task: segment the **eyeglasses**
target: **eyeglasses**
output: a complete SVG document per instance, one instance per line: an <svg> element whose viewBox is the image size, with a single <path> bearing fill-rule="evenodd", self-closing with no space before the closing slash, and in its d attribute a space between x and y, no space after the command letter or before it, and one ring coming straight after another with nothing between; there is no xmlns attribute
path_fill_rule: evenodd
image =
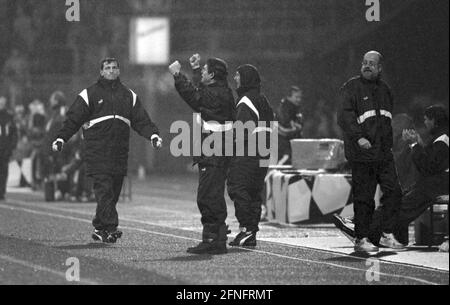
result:
<svg viewBox="0 0 450 305"><path fill-rule="evenodd" d="M363 66L376 67L380 64L374 62L370 62L364 61L361 63Z"/></svg>

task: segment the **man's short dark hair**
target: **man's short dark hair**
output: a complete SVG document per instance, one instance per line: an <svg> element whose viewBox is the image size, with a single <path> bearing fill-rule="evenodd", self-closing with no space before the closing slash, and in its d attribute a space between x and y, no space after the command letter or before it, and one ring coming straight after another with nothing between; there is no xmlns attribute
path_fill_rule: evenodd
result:
<svg viewBox="0 0 450 305"><path fill-rule="evenodd" d="M228 68L226 63L224 60L217 58L209 58L207 61L208 69L208 73L214 73L214 78L212 79L220 80L224 80L227 78L228 72Z"/></svg>
<svg viewBox="0 0 450 305"><path fill-rule="evenodd" d="M289 90L289 96L291 96L296 92L301 92L302 90L297 86L291 86Z"/></svg>
<svg viewBox="0 0 450 305"><path fill-rule="evenodd" d="M433 129L437 129L448 128L449 123L448 116L446 109L441 105L434 105L427 107L424 113L424 115L429 119L433 119L434 121L435 128Z"/></svg>
<svg viewBox="0 0 450 305"><path fill-rule="evenodd" d="M119 67L119 63L117 59L112 57L106 57L108 58L104 58L101 62L100 66L100 70L103 70L105 62L107 64L108 64L112 62L114 62L118 65L116 66Z"/></svg>

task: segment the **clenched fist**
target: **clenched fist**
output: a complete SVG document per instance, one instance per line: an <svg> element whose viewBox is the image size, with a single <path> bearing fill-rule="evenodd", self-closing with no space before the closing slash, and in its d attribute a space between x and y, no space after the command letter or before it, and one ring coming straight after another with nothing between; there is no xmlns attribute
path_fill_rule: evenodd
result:
<svg viewBox="0 0 450 305"><path fill-rule="evenodd" d="M175 75L179 74L179 73L181 69L181 65L178 61L178 60L174 62L170 65L169 66L169 70L171 74L175 76Z"/></svg>
<svg viewBox="0 0 450 305"><path fill-rule="evenodd" d="M193 55L189 58L189 61L192 69L196 69L200 67L200 62L201 58L199 54L197 53Z"/></svg>
<svg viewBox="0 0 450 305"><path fill-rule="evenodd" d="M52 150L56 152L57 150L58 152L62 151L62 149L64 145L64 140L60 138L56 139L52 144Z"/></svg>
<svg viewBox="0 0 450 305"><path fill-rule="evenodd" d="M162 138L157 135L158 134L153 134L151 138L152 146L157 149L161 148L162 144Z"/></svg>

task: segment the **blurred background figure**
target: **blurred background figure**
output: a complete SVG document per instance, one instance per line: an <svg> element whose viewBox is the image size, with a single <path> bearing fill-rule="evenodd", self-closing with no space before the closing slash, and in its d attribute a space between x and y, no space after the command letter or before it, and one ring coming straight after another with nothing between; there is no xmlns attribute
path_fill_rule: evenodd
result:
<svg viewBox="0 0 450 305"><path fill-rule="evenodd" d="M40 188L41 183L44 177L44 157L45 155L43 150L45 149L43 146L44 142L46 123L47 119L44 105L39 99L35 99L28 106L29 110L28 125L28 140L31 145L32 149L31 157L32 161L32 188Z"/></svg>
<svg viewBox="0 0 450 305"><path fill-rule="evenodd" d="M31 85L31 80L29 71L30 65L25 55L17 48L12 48L10 57L5 61L2 73L9 94L10 100L10 106L14 109L15 105L24 103L26 88L29 88Z"/></svg>
<svg viewBox="0 0 450 305"><path fill-rule="evenodd" d="M0 201L5 199L6 186L8 173L9 160L13 150L17 143L17 136L16 127L12 115L8 112L7 107L7 100L4 96L0 96Z"/></svg>
<svg viewBox="0 0 450 305"><path fill-rule="evenodd" d="M303 116L300 108L303 94L301 89L296 86L292 86L289 91L288 95L282 99L276 110L276 119L279 123L278 130L279 135L278 140L279 150L278 152L279 164L291 164L291 149L290 140L302 137L303 123Z"/></svg>

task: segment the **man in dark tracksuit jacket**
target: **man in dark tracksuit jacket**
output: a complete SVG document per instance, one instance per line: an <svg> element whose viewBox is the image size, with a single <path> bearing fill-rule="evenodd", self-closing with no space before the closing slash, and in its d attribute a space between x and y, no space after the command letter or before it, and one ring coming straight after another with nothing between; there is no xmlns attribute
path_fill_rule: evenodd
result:
<svg viewBox="0 0 450 305"><path fill-rule="evenodd" d="M400 245L392 235L394 225L391 220L400 203L401 191L392 154L393 138L391 123L393 107L393 97L390 89L386 83L380 79L382 55L375 51L370 51L364 55L360 76L351 79L343 85L340 91L341 106L338 115L338 122L344 133L345 152L347 160L351 163L352 173L355 230L356 236L355 251L368 252L375 252L379 249L372 242L376 243L370 234L370 227L373 222L380 222L387 242L392 249ZM375 205L374 200L377 184L379 184L383 195L380 200L380 210L379 217L373 218Z"/></svg>
<svg viewBox="0 0 450 305"><path fill-rule="evenodd" d="M0 200L4 200L5 198L6 187L8 174L9 160L13 150L16 148L17 142L17 133L16 126L14 122L13 117L7 110L6 105L7 101L5 97L0 96Z"/></svg>
<svg viewBox="0 0 450 305"><path fill-rule="evenodd" d="M267 159L271 156L262 156L259 151L256 151L256 155L252 154L251 146L259 147L259 144L249 142L265 136L266 144L270 143L271 123L274 119L273 111L266 98L260 91L260 77L257 70L254 66L246 64L238 67L235 77L237 85L238 101L237 106L236 123L241 122L245 124L249 122L254 122L257 127L247 133L242 133L244 136L243 156L239 154L240 147L237 147L237 151L231 162L229 175L227 185L228 192L235 205L236 217L239 222L240 231L230 245L235 246L256 246L256 234L259 229L258 225L261 217L262 193L264 185L264 179L267 172L267 167L260 166L260 159ZM256 136L250 137L249 132ZM237 146L240 141L236 139ZM240 136L236 131L236 137Z"/></svg>
<svg viewBox="0 0 450 305"><path fill-rule="evenodd" d="M279 123L278 128L278 157L281 164L291 164L292 151L290 141L291 139L300 138L302 137L303 121L303 116L300 110L300 105L302 98L302 91L297 86L292 86L290 89L290 95L282 99L276 111L276 119Z"/></svg>
<svg viewBox="0 0 450 305"><path fill-rule="evenodd" d="M419 174L419 178L410 191L403 196L400 208L395 218L396 229L394 233L401 243L407 245L408 243L408 228L409 224L422 214L438 196L449 194L449 154L448 117L445 110L442 106L430 106L425 111L424 117L426 129L432 137L430 141L426 146L419 135L414 130L404 131L404 139L412 144L410 144L413 162Z"/></svg>
<svg viewBox="0 0 450 305"><path fill-rule="evenodd" d="M195 54L189 59L193 70L193 82L189 81L187 77L180 72L181 65L177 61L168 68L174 76L176 89L184 101L197 113L201 113L202 123L202 143L208 136L215 137L214 133L222 138L222 155L205 156L202 150L202 155L194 158L194 164L198 162L199 174L199 180L197 196L197 203L201 216L201 222L203 226L202 242L196 246L188 248L187 252L198 254L204 253L219 254L227 252L226 243L228 229L225 222L227 216L226 205L224 197L225 183L230 157L225 156L225 131L231 131L234 114L234 98L226 79L227 75L227 65L223 60L216 58L209 58L201 70L199 54Z"/></svg>
<svg viewBox="0 0 450 305"><path fill-rule="evenodd" d="M122 84L119 78L120 72L117 59L107 58L101 61L100 79L93 85L82 91L68 110L66 119L53 144L53 150L61 150L62 146L83 126L83 133L85 140L85 152L86 174L92 177L95 196L97 201L96 215L93 220L94 232L92 236L95 240L100 240L106 242L115 242L117 238L121 236L121 232L117 231L118 223L118 217L116 206L121 190L124 177L127 173L127 166L129 146L130 127L134 129L138 134L151 141L154 147L160 147L162 141L158 134L158 129L151 119L137 96L133 91Z"/></svg>

